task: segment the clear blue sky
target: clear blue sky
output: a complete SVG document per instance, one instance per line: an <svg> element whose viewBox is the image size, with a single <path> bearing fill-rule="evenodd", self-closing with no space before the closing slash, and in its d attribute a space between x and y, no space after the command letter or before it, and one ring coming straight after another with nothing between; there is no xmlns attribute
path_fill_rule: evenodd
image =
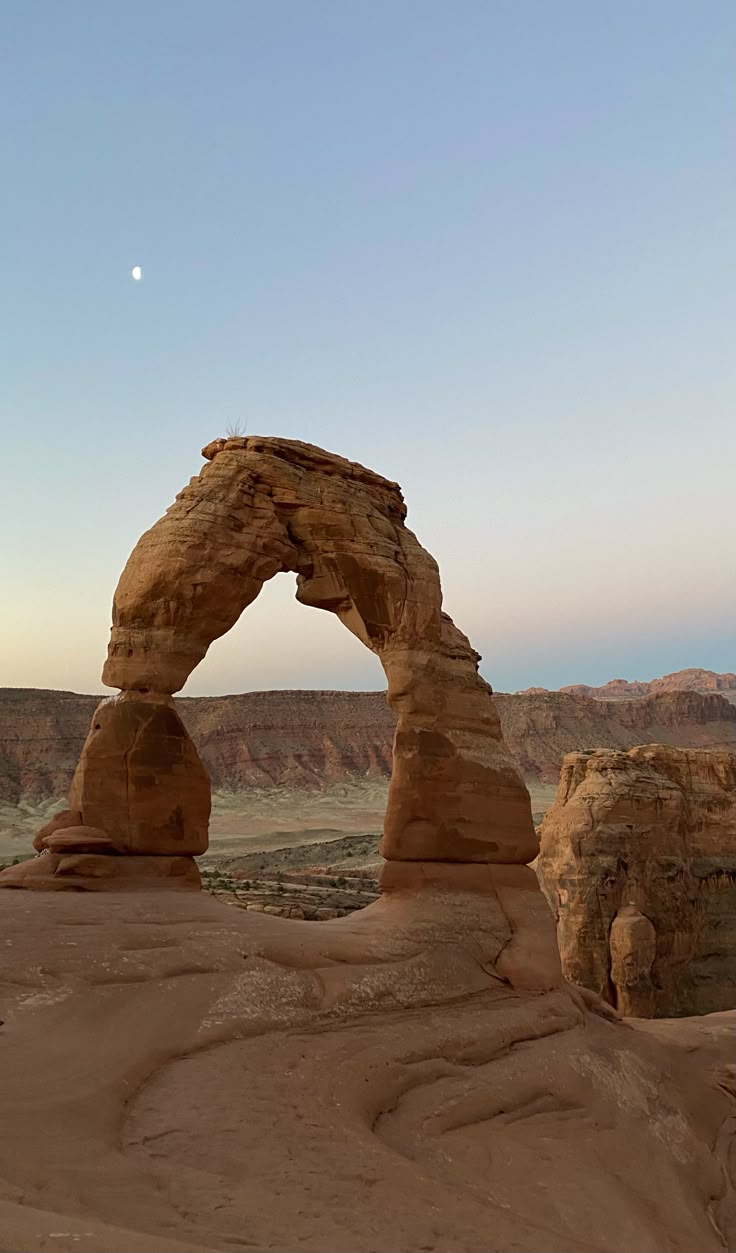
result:
<svg viewBox="0 0 736 1253"><path fill-rule="evenodd" d="M684 666L736 669L734 374L732 5L721 0L168 0L132 2L5 0L0 18L3 196L0 404L4 468L0 507L0 684L98 690L114 584L131 547L200 465L199 447L238 418L252 431L301 438L354 458L403 483L413 529L441 563L447 608L484 656L483 671L498 689L656 675ZM292 604L290 581L282 575L213 650L186 689L194 693L297 686L382 686L380 666L332 617Z"/></svg>

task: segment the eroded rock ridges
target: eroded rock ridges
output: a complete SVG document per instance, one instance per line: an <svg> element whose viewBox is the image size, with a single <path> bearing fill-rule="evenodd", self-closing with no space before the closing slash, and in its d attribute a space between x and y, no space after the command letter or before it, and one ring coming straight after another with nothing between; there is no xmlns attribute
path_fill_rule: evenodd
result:
<svg viewBox="0 0 736 1253"><path fill-rule="evenodd" d="M542 823L538 874L555 916L564 973L572 982L587 986L631 1016L701 1014L736 1007L736 756L728 751L675 749L664 745L645 745L623 752L570 753L564 760L556 801Z"/></svg>

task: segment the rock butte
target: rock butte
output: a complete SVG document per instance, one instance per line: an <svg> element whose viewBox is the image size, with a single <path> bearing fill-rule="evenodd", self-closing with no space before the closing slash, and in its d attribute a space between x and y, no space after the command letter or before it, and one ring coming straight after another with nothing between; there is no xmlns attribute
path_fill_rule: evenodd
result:
<svg viewBox="0 0 736 1253"><path fill-rule="evenodd" d="M555 918L564 974L573 982L586 986L616 1006L624 1015L640 1017L711 1013L736 1006L736 754L715 749L678 749L661 745L644 745L625 752L606 750L566 755L556 799L542 822L538 872Z"/></svg>
<svg viewBox="0 0 736 1253"><path fill-rule="evenodd" d="M734 1090L728 1016L627 1026L598 996L563 980L551 916L528 860L537 852L528 795L506 752L487 686L477 674L477 654L442 611L437 567L406 527L399 488L362 468L301 443L255 438L216 441L204 451L210 463L137 546L119 582L105 679L122 690L96 712L70 793L69 809L37 834L38 859L0 875L3 886L108 890L6 892L0 914L0 1103L0 1249L92 1253L205 1253L224 1248L382 1253L456 1250L471 1253L719 1253L732 1241L734 1181L727 1134ZM283 569L297 571L299 599L333 611L382 658L398 723L383 851L386 861L381 899L347 918L311 923L229 908L200 892L171 892L174 882L196 884L195 854L207 841L208 782L170 700L214 639L229 628L266 579ZM623 936L619 964L628 970L632 942Z"/></svg>

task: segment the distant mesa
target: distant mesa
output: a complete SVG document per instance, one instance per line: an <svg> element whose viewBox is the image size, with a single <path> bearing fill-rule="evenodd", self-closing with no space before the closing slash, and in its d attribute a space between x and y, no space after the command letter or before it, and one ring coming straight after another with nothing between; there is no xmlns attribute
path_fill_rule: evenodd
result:
<svg viewBox="0 0 736 1253"><path fill-rule="evenodd" d="M736 705L736 674L731 672L720 674L703 668L690 668L648 681L614 679L599 687L577 684L562 687L558 690L562 693L606 701L630 700L666 692L683 691L695 691L703 694L720 693ZM529 695L545 693L548 689L533 686L518 694Z"/></svg>

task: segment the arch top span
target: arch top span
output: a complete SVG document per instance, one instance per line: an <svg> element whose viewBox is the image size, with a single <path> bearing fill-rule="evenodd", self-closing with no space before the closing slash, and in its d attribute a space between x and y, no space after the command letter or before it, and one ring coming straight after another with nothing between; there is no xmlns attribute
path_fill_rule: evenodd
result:
<svg viewBox="0 0 736 1253"><path fill-rule="evenodd" d="M166 698L181 688L214 640L228 631L270 578L283 570L297 573L297 600L333 613L381 659L387 678L389 701L397 716L393 771L381 851L388 859L527 863L537 853L528 792L505 747L490 688L478 673L478 654L443 610L438 565L405 524L406 508L398 485L353 462L300 441L254 436L215 440L202 450L207 463L163 516L138 542L121 576L114 598L112 632L102 680L126 693L126 700Z"/></svg>
<svg viewBox="0 0 736 1253"><path fill-rule="evenodd" d="M422 638L435 647L441 636L441 594L437 565L404 524L406 509L399 486L365 468L301 442L253 436L214 441L202 451L209 464L185 487L163 518L141 537L123 572L114 598L112 636L103 678L107 685L129 690L145 687L170 693L179 690L214 640L229 630L266 581L279 572L291 571L297 574L297 598L303 603L335 612L366 645L379 654L389 642L411 644Z"/></svg>

